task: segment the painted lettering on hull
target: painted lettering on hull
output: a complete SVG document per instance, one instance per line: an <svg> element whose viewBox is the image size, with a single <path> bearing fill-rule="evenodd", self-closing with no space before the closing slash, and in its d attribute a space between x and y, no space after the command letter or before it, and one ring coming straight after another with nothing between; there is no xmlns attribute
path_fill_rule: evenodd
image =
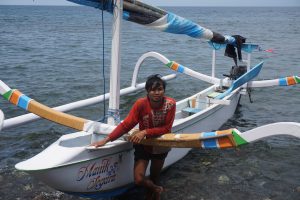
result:
<svg viewBox="0 0 300 200"><path fill-rule="evenodd" d="M87 183L86 189L89 191L97 190L101 190L103 186L116 181L119 163L119 162L111 158L105 158L88 164L81 167L80 167L78 171L76 180L80 182L82 181L86 181L87 179L88 185Z"/></svg>

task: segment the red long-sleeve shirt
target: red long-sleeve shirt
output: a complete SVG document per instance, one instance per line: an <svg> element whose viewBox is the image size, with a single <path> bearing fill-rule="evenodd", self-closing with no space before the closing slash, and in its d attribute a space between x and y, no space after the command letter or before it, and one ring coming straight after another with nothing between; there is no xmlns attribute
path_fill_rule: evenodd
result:
<svg viewBox="0 0 300 200"><path fill-rule="evenodd" d="M151 108L150 102L149 98L145 97L137 100L130 111L128 115L121 124L120 123L108 137L109 137L111 141L115 140L124 134L128 132L138 124L139 124L139 130L146 130L146 137L153 137L162 135L166 133L171 132L172 125L175 117L176 105L175 100L169 97L164 97L164 102L160 108L156 109Z"/></svg>

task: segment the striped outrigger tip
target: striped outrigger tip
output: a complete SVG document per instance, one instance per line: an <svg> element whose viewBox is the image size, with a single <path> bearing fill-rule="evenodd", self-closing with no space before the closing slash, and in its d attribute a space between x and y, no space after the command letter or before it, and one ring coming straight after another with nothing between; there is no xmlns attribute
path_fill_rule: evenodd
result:
<svg viewBox="0 0 300 200"><path fill-rule="evenodd" d="M297 76L292 76L288 77L279 79L279 86L287 86L294 85L300 83L300 78Z"/></svg>
<svg viewBox="0 0 300 200"><path fill-rule="evenodd" d="M28 110L28 107L29 103L32 99L23 94L19 91L15 89L14 90L10 90L3 94L3 97L13 104L26 110Z"/></svg>
<svg viewBox="0 0 300 200"><path fill-rule="evenodd" d="M184 73L184 66L183 66L179 64L174 61L170 61L170 62L166 64L166 66L175 71L182 73Z"/></svg>
<svg viewBox="0 0 300 200"><path fill-rule="evenodd" d="M221 135L231 134L230 135L223 137L215 138L204 140L201 141L201 145L203 149L209 149L216 148L220 149L225 148L231 148L236 146L236 144L232 136L232 129L228 129L228 130L212 132L203 132L201 136L202 137L211 137Z"/></svg>

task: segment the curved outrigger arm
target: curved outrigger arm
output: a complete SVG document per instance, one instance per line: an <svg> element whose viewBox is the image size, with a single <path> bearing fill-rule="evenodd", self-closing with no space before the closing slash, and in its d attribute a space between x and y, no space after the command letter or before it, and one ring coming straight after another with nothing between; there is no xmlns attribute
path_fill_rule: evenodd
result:
<svg viewBox="0 0 300 200"><path fill-rule="evenodd" d="M174 61L169 60L168 58L161 54L157 52L148 52L142 55L138 60L135 66L134 72L133 74L131 86L133 87L136 86L137 78L140 68L145 59L150 58L154 58L160 61L166 66L172 70L192 77L205 82L212 84L217 84L228 87L232 86L233 82L232 80L226 79L222 79L203 74L199 72L193 70L178 63ZM298 84L300 83L300 77L298 76L290 76L290 77L268 80L255 81L251 81L247 82L247 87L254 88L261 87L284 86L288 86Z"/></svg>
<svg viewBox="0 0 300 200"><path fill-rule="evenodd" d="M177 63L174 61L170 61L164 65L168 66L171 69L177 72L185 74L208 83L215 84L219 84L224 86L229 87L232 85L233 81L228 79L221 79L203 74L195 71L189 68ZM293 85L298 84L300 83L300 77L293 75L295 76L291 76L282 78L268 80L252 81L247 82L247 87L254 88L262 87L283 86L289 86Z"/></svg>
<svg viewBox="0 0 300 200"><path fill-rule="evenodd" d="M213 84L218 84L219 82L223 80L218 78L213 77L197 72L175 62L176 61L171 61L160 53L155 52L151 51L153 52L148 52L142 55L138 60L135 66L134 72L133 74L131 86L135 86L136 84L137 78L138 72L139 74L140 67L147 57L148 58L154 58L162 62L164 65L173 70L180 73L183 73L190 76L203 81ZM228 82L227 85L229 84Z"/></svg>

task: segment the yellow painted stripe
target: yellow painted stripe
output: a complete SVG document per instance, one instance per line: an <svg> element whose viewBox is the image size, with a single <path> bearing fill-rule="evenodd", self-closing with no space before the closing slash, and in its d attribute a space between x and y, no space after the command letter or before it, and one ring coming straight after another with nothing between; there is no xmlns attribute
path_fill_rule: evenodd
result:
<svg viewBox="0 0 300 200"><path fill-rule="evenodd" d="M79 130L83 130L84 124L84 123L88 121L86 119L67 114L59 111L57 111L42 104L41 104L34 100L31 100L28 106L28 111L33 113L41 117L60 124Z"/></svg>
<svg viewBox="0 0 300 200"><path fill-rule="evenodd" d="M145 139L141 141L141 144L153 146L176 147L174 148L188 148L186 147L193 148L201 148L201 142L199 139L201 135L199 134L180 134L180 137L178 137L178 134L177 134L167 133L169 134L164 134L163 136L156 138L151 138Z"/></svg>

